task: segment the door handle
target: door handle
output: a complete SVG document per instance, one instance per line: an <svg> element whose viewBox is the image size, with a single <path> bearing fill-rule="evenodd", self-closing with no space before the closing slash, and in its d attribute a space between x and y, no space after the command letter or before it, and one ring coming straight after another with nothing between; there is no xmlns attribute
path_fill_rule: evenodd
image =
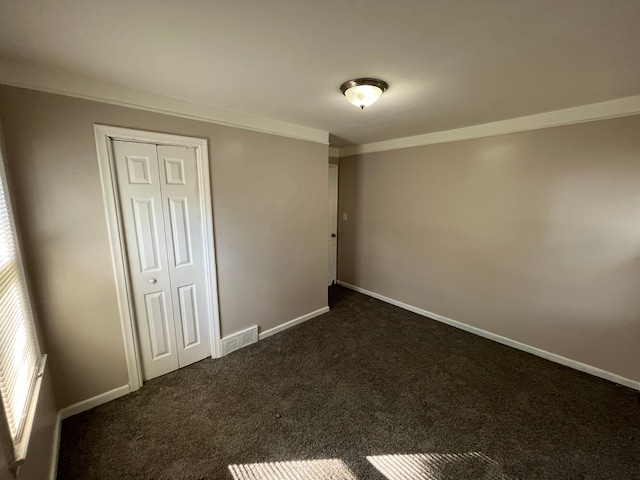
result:
<svg viewBox="0 0 640 480"><path fill-rule="evenodd" d="M332 233L331 236L333 238L335 238L337 235L334 233Z"/></svg>
<svg viewBox="0 0 640 480"><path fill-rule="evenodd" d="M154 284L157 283L157 279L153 278L152 277L149 281L150 284Z"/></svg>

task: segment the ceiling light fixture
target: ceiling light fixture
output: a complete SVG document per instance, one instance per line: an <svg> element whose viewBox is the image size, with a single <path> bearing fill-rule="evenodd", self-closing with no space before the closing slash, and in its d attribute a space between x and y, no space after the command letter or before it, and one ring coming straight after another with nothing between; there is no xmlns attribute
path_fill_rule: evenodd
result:
<svg viewBox="0 0 640 480"><path fill-rule="evenodd" d="M350 103L362 109L366 106L372 105L388 88L388 84L382 80L371 78L360 78L344 82L340 87L340 89Z"/></svg>

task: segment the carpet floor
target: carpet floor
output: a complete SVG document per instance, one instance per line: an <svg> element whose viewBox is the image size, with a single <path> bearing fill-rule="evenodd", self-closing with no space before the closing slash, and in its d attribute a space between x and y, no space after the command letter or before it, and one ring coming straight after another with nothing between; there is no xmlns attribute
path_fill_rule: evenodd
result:
<svg viewBox="0 0 640 480"><path fill-rule="evenodd" d="M145 383L141 390L63 421L57 479L248 479L423 479L427 480L516 479L640 479L640 400L638 392L556 364L420 316L335 285L329 289L331 312L216 360L208 359Z"/></svg>

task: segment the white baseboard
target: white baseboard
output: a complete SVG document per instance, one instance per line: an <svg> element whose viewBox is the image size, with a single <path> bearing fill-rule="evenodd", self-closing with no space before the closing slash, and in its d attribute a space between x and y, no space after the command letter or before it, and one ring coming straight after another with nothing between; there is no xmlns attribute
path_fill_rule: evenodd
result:
<svg viewBox="0 0 640 480"><path fill-rule="evenodd" d="M253 326L242 331L232 334L220 340L222 357L234 351L246 346L258 342L258 326Z"/></svg>
<svg viewBox="0 0 640 480"><path fill-rule="evenodd" d="M128 394L131 390L129 385L124 385L96 396L71 405L67 407L60 409L59 414L62 420L83 412Z"/></svg>
<svg viewBox="0 0 640 480"><path fill-rule="evenodd" d="M381 295L342 281L338 280L338 284L355 291L372 297L412 312L483 337L554 362L616 383L636 390L640 390L640 382L626 378L598 368L516 341L500 335L495 334L425 310Z"/></svg>
<svg viewBox="0 0 640 480"><path fill-rule="evenodd" d="M51 456L49 472L49 480L56 480L59 455L60 442L61 432L61 425L62 419L59 411L56 416L56 422L54 428L53 446L53 450Z"/></svg>
<svg viewBox="0 0 640 480"><path fill-rule="evenodd" d="M268 337L292 327L299 324L328 312L329 312L329 307L327 306L299 317L278 326L267 330L259 334L259 340L262 340Z"/></svg>

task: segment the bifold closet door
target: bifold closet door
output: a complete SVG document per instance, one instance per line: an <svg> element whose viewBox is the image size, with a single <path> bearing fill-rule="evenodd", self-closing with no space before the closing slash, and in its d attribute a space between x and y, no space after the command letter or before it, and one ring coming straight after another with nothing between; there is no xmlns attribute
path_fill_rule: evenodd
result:
<svg viewBox="0 0 640 480"><path fill-rule="evenodd" d="M173 313L166 244L164 219L156 145L114 141L113 147L119 191L119 198L124 230L137 334L144 379L148 380L179 368Z"/></svg>
<svg viewBox="0 0 640 480"><path fill-rule="evenodd" d="M112 141L119 198L128 262L134 314L144 381L210 356L209 326L205 295L206 271L199 204L200 194L197 163L194 150L181 147L170 147L122 141Z"/></svg>
<svg viewBox="0 0 640 480"><path fill-rule="evenodd" d="M172 290L172 297L179 365L182 367L210 356L210 325L207 305L206 284L206 261L203 240L203 229L200 205L200 187L198 167L195 150L183 147L158 145L157 149L159 162L165 233L169 265L169 274Z"/></svg>

